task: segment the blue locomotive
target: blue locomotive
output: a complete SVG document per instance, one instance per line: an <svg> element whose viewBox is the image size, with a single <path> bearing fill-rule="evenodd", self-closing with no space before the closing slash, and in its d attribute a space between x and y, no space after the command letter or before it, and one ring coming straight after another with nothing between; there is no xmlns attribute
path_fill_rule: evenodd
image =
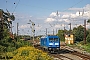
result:
<svg viewBox="0 0 90 60"><path fill-rule="evenodd" d="M40 42L40 46L43 47L44 50L53 51L59 51L60 49L60 38L58 36L54 35L46 35L48 36L41 37Z"/></svg>

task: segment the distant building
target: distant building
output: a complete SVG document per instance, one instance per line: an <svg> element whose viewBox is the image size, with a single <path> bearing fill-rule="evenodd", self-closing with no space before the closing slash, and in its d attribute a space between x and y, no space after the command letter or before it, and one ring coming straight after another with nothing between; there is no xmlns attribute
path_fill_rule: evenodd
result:
<svg viewBox="0 0 90 60"><path fill-rule="evenodd" d="M74 44L74 36L75 35L71 34L66 35L65 33L65 43L68 44Z"/></svg>

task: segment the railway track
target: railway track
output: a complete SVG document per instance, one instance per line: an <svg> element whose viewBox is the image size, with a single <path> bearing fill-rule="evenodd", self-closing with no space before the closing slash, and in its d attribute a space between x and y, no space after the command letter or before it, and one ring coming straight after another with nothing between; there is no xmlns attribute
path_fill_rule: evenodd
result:
<svg viewBox="0 0 90 60"><path fill-rule="evenodd" d="M76 55L80 57L85 60L90 60L90 56L79 52L75 51L71 53L74 55Z"/></svg>
<svg viewBox="0 0 90 60"><path fill-rule="evenodd" d="M56 53L49 52L45 50L44 50L39 46L41 45L36 46L36 44L34 47L47 53L48 53L48 55L55 57L55 60L74 60L70 58L59 54L60 53L54 52Z"/></svg>
<svg viewBox="0 0 90 60"><path fill-rule="evenodd" d="M75 55L79 57L83 60L90 60L90 56L86 54L82 54L84 53L79 52L72 48L67 46L64 46L60 48L65 49L70 51L70 54ZM65 48L63 48L63 47L64 47Z"/></svg>
<svg viewBox="0 0 90 60"><path fill-rule="evenodd" d="M59 54L49 54L52 56L58 59L59 60L73 60L73 59Z"/></svg>
<svg viewBox="0 0 90 60"><path fill-rule="evenodd" d="M61 55L61 53L64 53L65 54L65 53L71 54L77 56L81 58L81 60L90 60L90 56L89 55L87 55L74 50L75 50L68 47L65 47L65 46L61 47L61 49L59 53L50 53L50 52L46 51L41 48L40 45L36 45L34 47L40 50L43 50L44 52L48 53L49 55L52 56L56 58L56 60L75 60L75 59L73 59L72 57L67 57L67 56ZM63 48L64 47L64 48Z"/></svg>

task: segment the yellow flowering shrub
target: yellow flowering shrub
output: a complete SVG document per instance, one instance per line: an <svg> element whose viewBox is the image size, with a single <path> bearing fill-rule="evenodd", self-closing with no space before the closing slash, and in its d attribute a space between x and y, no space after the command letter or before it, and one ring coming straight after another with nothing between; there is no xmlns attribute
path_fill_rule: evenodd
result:
<svg viewBox="0 0 90 60"><path fill-rule="evenodd" d="M21 47L18 49L16 50L12 53L13 54L13 58L11 60L53 60L53 58L48 55L48 54L40 50L34 48L34 47ZM10 54L11 54L11 53Z"/></svg>

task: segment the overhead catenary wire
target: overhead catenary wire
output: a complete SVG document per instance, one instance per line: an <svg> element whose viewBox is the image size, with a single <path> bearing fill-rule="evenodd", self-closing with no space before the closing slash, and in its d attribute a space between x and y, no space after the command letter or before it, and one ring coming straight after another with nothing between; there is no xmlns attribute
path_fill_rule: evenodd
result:
<svg viewBox="0 0 90 60"><path fill-rule="evenodd" d="M77 5L83 1L84 0L80 0L80 1L68 8L62 11L62 12L66 11L70 8L72 8L76 5Z"/></svg>
<svg viewBox="0 0 90 60"><path fill-rule="evenodd" d="M81 0L75 4L74 5L69 8L71 8L78 4L82 2L84 0Z"/></svg>
<svg viewBox="0 0 90 60"><path fill-rule="evenodd" d="M12 4L9 2L11 1L5 0L6 5L4 6L6 6L6 10L8 10L8 4ZM21 0L19 0L13 11L13 14L14 12L20 1ZM12 10L13 6L13 4L11 8ZM15 1L14 4L16 4Z"/></svg>
<svg viewBox="0 0 90 60"><path fill-rule="evenodd" d="M9 9L12 10L12 14L15 8L16 5L15 4L16 1L13 2L14 5L12 5L12 7ZM14 5L15 5L15 6Z"/></svg>
<svg viewBox="0 0 90 60"><path fill-rule="evenodd" d="M24 5L25 7L25 5L30 7L43 9L46 10L53 10L55 9L46 8L38 6L29 5L25 4L21 4ZM76 5L77 5L83 1L84 0L81 0L75 4L64 10L62 10L62 12L66 11L70 8L72 8ZM20 1L21 0L19 0L13 12L14 12ZM60 10L61 11L59 8L58 11Z"/></svg>
<svg viewBox="0 0 90 60"><path fill-rule="evenodd" d="M68 9L73 7L78 4L82 2L84 0L80 0L80 1L68 8L64 10L61 11L63 12L68 10ZM29 5L32 7L43 9L49 10L53 10L53 9L41 7L33 6ZM15 9L14 7L13 13L14 13L17 7L20 2L20 0L18 0L18 1L17 5L16 3L13 4L16 4ZM6 0L6 5L8 1ZM25 5L24 3L23 5ZM59 12L59 9L58 10Z"/></svg>
<svg viewBox="0 0 90 60"><path fill-rule="evenodd" d="M15 5L15 9L13 10L13 14L14 13L17 7L20 2L20 0L19 0L16 6ZM14 2L14 4L15 4L15 3Z"/></svg>
<svg viewBox="0 0 90 60"><path fill-rule="evenodd" d="M80 1L76 3L70 7L62 11L62 12L66 11L70 8L72 8L82 2L84 0L80 0ZM29 5L29 6L42 9L51 10L55 10L53 9L47 8L36 6ZM17 7L20 2L20 0L18 0L18 1L17 5L16 3L13 4L16 4L15 8L14 7L13 13L14 13ZM6 0L6 4L7 6L7 2L9 1ZM22 4L25 5L27 4ZM59 12L59 9L58 10Z"/></svg>
<svg viewBox="0 0 90 60"><path fill-rule="evenodd" d="M7 0L6 1L6 10L7 8Z"/></svg>
<svg viewBox="0 0 90 60"><path fill-rule="evenodd" d="M66 11L70 8L72 8L76 5L77 5L83 1L84 0L80 0L80 1L68 8L64 10L62 10L62 12ZM49 10L53 10L53 9L41 7L35 6L31 6L31 5L29 6L42 9ZM16 4L15 9L14 7L13 13L14 13L17 7L20 2L20 0L18 0L18 1L17 5L16 3L13 4ZM6 5L8 1L6 0ZM27 4L22 4L25 5ZM59 12L59 9L58 10ZM61 10L60 9L60 11L61 11Z"/></svg>

